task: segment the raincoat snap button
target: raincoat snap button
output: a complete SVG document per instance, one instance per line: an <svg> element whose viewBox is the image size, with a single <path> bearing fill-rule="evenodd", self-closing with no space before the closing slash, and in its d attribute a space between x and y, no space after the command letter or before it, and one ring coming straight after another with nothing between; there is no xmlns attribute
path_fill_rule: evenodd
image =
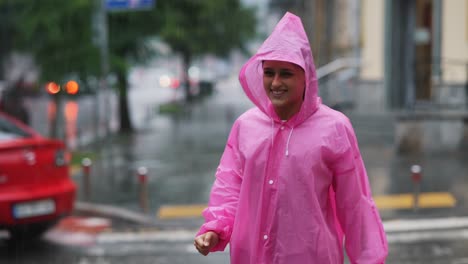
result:
<svg viewBox="0 0 468 264"><path fill-rule="evenodd" d="M268 237L269 236L265 235L263 237L264 240L268 239Z"/></svg>
<svg viewBox="0 0 468 264"><path fill-rule="evenodd" d="M269 180L269 184L271 185L275 182L273 180Z"/></svg>
<svg viewBox="0 0 468 264"><path fill-rule="evenodd" d="M284 126L281 126L280 129L283 130L284 130Z"/></svg>

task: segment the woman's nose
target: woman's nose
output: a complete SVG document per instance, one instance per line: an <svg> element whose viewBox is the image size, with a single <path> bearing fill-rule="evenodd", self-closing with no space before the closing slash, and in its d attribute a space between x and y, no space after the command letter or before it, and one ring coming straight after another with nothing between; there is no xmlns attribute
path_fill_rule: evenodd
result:
<svg viewBox="0 0 468 264"><path fill-rule="evenodd" d="M281 85L280 75L279 74L275 74L272 81L272 86L277 86Z"/></svg>

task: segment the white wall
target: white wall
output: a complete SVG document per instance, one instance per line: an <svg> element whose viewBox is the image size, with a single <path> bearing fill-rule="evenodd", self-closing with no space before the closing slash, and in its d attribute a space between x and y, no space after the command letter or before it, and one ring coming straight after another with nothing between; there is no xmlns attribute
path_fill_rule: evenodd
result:
<svg viewBox="0 0 468 264"><path fill-rule="evenodd" d="M441 57L445 62L442 67L444 81L450 83L463 83L466 81L467 73L466 64L468 64L468 20L467 16L468 10L468 1L464 0L451 0L449 1L443 1L442 26L442 44Z"/></svg>
<svg viewBox="0 0 468 264"><path fill-rule="evenodd" d="M362 44L362 56L364 64L361 73L361 79L366 80L383 80L384 64L384 26L385 16L384 12L385 2L384 0L362 0Z"/></svg>

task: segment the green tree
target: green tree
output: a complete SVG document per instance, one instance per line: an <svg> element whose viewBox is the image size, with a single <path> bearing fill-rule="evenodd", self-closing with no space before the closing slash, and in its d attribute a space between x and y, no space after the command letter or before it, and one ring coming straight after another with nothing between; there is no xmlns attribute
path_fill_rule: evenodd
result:
<svg viewBox="0 0 468 264"><path fill-rule="evenodd" d="M188 69L194 56L211 53L221 56L227 55L233 49L238 48L245 50L243 46L255 33L256 23L254 10L242 6L239 0L175 0L171 1L158 1L157 9L162 18L163 22L159 33L162 39L168 43L174 51L178 52L182 56L183 60L184 79L183 82L185 89L187 98L190 99L188 76Z"/></svg>
<svg viewBox="0 0 468 264"><path fill-rule="evenodd" d="M33 55L36 62L41 68L41 81L58 80L71 73L75 73L84 76L97 74L99 70L99 51L92 41L91 17L94 7L91 0L75 0L71 1L49 0L34 1L22 0L0 0L0 6L9 3L10 18L13 26L10 38L16 50L25 51Z"/></svg>
<svg viewBox="0 0 468 264"><path fill-rule="evenodd" d="M4 80L5 78L4 74L3 63L7 54L11 53L11 42L10 37L12 30L13 26L11 13L10 6L10 2L13 0L0 0L1 5L0 6L0 80Z"/></svg>
<svg viewBox="0 0 468 264"><path fill-rule="evenodd" d="M109 51L110 68L111 72L115 73L117 77L117 87L119 94L119 100L121 132L129 132L133 130L129 116L128 105L128 81L127 77L129 65L133 62L141 62L153 56L154 54L149 46L149 41L152 37L156 36L162 21L156 9L137 11L126 11L112 12L108 13Z"/></svg>
<svg viewBox="0 0 468 264"><path fill-rule="evenodd" d="M100 0L72 0L68 1L52 0L31 1L27 0L0 0L0 10L8 11L10 21L8 31L12 44L16 50L25 51L33 55L41 71L41 82L59 80L72 73L76 74L85 79L89 76L98 76L102 74L100 51L97 44L95 26L93 22ZM145 49L139 48L145 41L149 37L156 35L158 28L153 25L160 25L160 18L158 14L154 11L135 11L108 13L109 29L109 47L110 71L116 74L118 81L116 86L119 96L120 132L132 130L129 114L127 92L127 80L126 76L129 60L141 58L141 54Z"/></svg>
<svg viewBox="0 0 468 264"><path fill-rule="evenodd" d="M129 117L127 93L127 74L130 63L150 57L150 49L145 48L149 38L159 35L177 52L184 57L185 73L193 56L210 52L220 55L225 55L233 48L240 47L254 34L255 22L253 11L242 7L238 0L174 0L168 1L158 0L154 9L143 11L130 11L112 12L108 14L109 49L110 71L116 74L120 113L120 131L131 131L132 127ZM12 45L17 49L25 50L33 54L41 70L42 81L57 80L71 73L75 73L85 77L101 74L99 49L95 43L92 22L99 0L43 0L39 1L21 0L0 0L0 10L8 10L14 27L7 30L11 33Z"/></svg>

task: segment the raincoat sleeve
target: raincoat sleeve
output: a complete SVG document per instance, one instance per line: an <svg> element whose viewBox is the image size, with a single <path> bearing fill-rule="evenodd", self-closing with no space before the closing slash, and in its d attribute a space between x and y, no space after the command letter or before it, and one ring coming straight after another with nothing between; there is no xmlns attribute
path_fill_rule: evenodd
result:
<svg viewBox="0 0 468 264"><path fill-rule="evenodd" d="M208 206L203 212L205 222L200 229L197 236L208 231L213 231L217 233L219 237L219 243L210 251L223 251L230 240L234 223L237 207L241 184L241 164L237 148L237 142L236 123L230 134L223 154L216 172L216 178L211 190L210 198Z"/></svg>
<svg viewBox="0 0 468 264"><path fill-rule="evenodd" d="M336 206L336 213L338 217L339 223L345 236L345 248L351 263L370 264L384 263L388 252L387 241L381 220L377 209L372 198L366 171L358 146L354 131L348 119L344 118L343 122L339 122L336 126L335 143L332 150L334 154L332 169L334 173L334 177L333 188L335 192Z"/></svg>

